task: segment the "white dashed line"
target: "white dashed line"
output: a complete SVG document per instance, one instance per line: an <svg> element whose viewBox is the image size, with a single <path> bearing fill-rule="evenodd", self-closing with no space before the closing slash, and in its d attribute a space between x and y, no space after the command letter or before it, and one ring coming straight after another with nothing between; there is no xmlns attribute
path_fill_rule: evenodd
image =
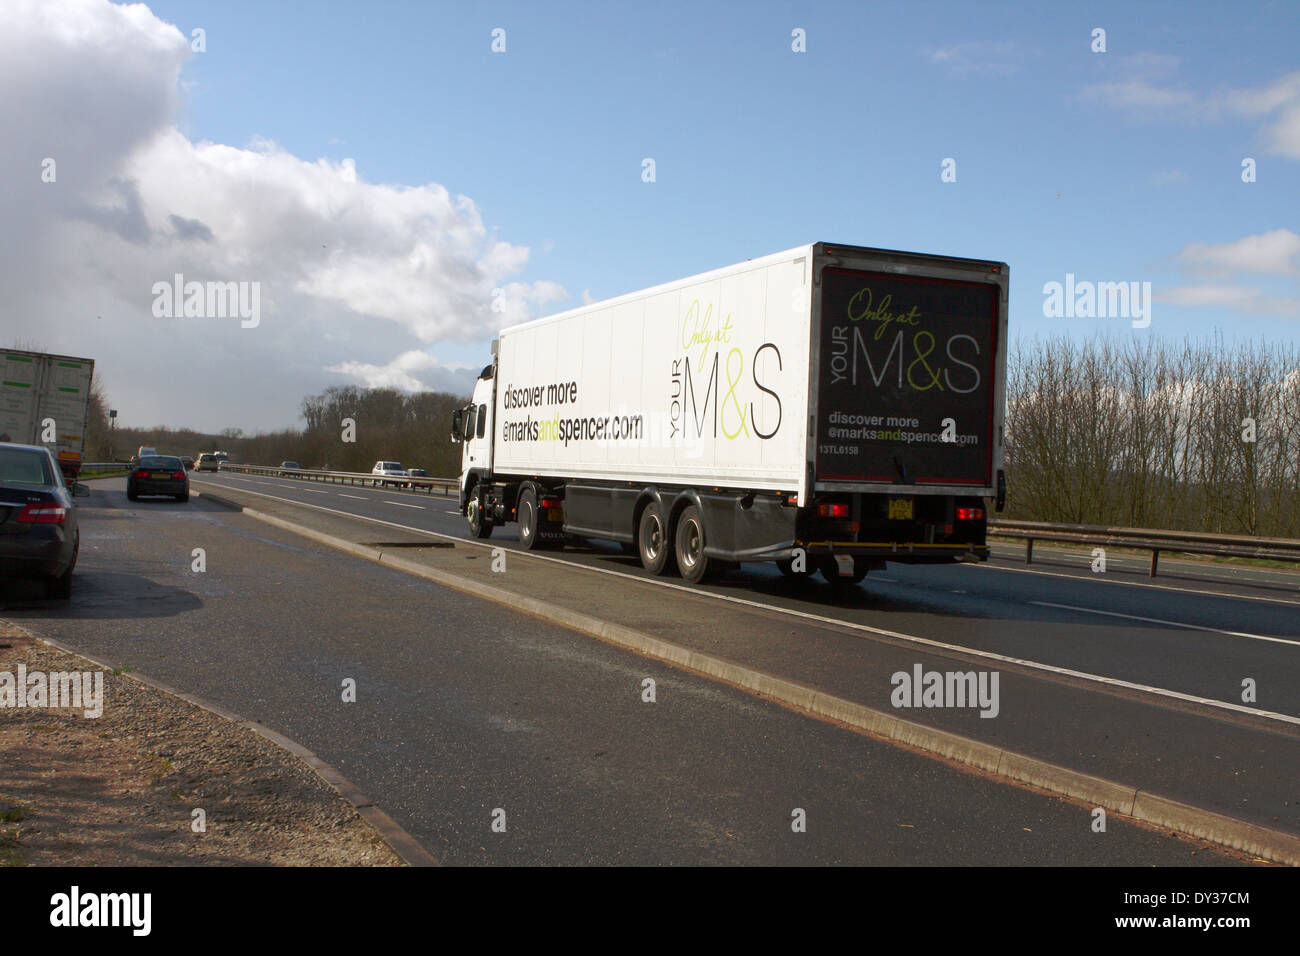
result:
<svg viewBox="0 0 1300 956"><path fill-rule="evenodd" d="M1300 645L1300 640L1289 639L1228 630L1180 622L1068 605L1038 601L1029 601L1033 605L1068 610L1078 612L1121 618L1182 628L1285 644Z"/></svg>

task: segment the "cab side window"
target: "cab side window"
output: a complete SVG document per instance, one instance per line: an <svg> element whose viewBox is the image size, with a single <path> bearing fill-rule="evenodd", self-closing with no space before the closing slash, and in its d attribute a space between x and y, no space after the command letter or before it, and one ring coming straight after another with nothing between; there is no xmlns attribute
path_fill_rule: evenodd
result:
<svg viewBox="0 0 1300 956"><path fill-rule="evenodd" d="M487 414L486 404L478 406L478 412L475 436L478 438L483 438L485 434L485 430Z"/></svg>
<svg viewBox="0 0 1300 956"><path fill-rule="evenodd" d="M468 414L464 432L467 437L472 437L475 432L475 425L477 413L477 406L470 406L468 410Z"/></svg>

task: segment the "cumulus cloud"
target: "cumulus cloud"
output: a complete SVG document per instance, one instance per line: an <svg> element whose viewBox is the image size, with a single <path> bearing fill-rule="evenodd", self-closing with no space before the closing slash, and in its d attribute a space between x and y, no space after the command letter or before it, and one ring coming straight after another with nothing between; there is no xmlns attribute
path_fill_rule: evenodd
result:
<svg viewBox="0 0 1300 956"><path fill-rule="evenodd" d="M1289 317L1300 317L1300 298L1269 296L1254 288L1237 285L1221 284L1176 286L1159 292L1155 295L1156 301L1183 306L1224 308L1243 313Z"/></svg>
<svg viewBox="0 0 1300 956"><path fill-rule="evenodd" d="M405 388L444 387L467 392L463 370L441 364L428 350L438 342L477 342L569 295L555 282L522 280L530 249L493 236L473 201L436 183L398 185L369 183L351 160L303 159L262 138L240 145L190 141L178 128L182 71L191 54L187 37L141 4L118 6L102 0L7 0L0 4L0 123L7 145L0 153L0 221L15 225L0 232L0 283L11 292L0 304L5 340L26 339L51 350L91 357L125 423L276 428L294 420L301 397L346 379ZM220 318L159 319L153 315L153 285L181 273L186 281L259 283L262 315L255 329Z"/></svg>
<svg viewBox="0 0 1300 956"><path fill-rule="evenodd" d="M1190 277L1207 281L1165 289L1156 295L1157 300L1177 305L1224 308L1242 313L1291 317L1300 316L1300 298L1272 294L1242 281L1244 277L1268 277L1272 279L1295 279L1300 276L1300 236L1288 229L1279 229L1222 243L1189 243L1175 254L1174 263Z"/></svg>
<svg viewBox="0 0 1300 956"><path fill-rule="evenodd" d="M471 392L479 369L455 365L446 365L427 352L412 350L403 353L384 365L352 361L342 362L328 369L356 379L368 387L387 387L410 391L428 390L449 391L458 394Z"/></svg>
<svg viewBox="0 0 1300 956"><path fill-rule="evenodd" d="M1288 229L1278 229L1263 234L1247 236L1235 241L1217 244L1190 243L1177 253L1176 258L1190 273L1210 277L1229 277L1241 273L1293 277L1300 276L1300 236Z"/></svg>
<svg viewBox="0 0 1300 956"><path fill-rule="evenodd" d="M1221 122L1226 119L1239 118L1263 121L1260 136L1263 147L1269 152L1300 160L1300 71L1289 73L1262 86L1211 92L1196 92L1168 78L1179 66L1178 57L1153 53L1143 53L1122 58L1117 78L1104 82L1085 85L1080 94L1081 99L1145 118L1177 119L1183 121Z"/></svg>

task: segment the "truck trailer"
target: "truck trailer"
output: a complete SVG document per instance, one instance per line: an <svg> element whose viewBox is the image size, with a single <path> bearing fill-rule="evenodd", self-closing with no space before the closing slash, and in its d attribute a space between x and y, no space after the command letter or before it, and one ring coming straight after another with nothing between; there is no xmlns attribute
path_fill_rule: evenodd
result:
<svg viewBox="0 0 1300 956"><path fill-rule="evenodd" d="M0 441L49 447L67 480L75 480L81 470L94 364L91 359L10 349L0 352Z"/></svg>
<svg viewBox="0 0 1300 956"><path fill-rule="evenodd" d="M474 536L486 539L497 526L515 522L524 549L561 546L572 538L617 541L650 571L697 583L741 562L774 561L788 576L818 572L832 583L855 583L886 562L929 563L988 560L986 500L1001 511L1007 492L1002 452L1009 268L1002 262L910 253L818 242L502 329L475 386L471 403L453 415L451 438L463 445L459 503Z"/></svg>

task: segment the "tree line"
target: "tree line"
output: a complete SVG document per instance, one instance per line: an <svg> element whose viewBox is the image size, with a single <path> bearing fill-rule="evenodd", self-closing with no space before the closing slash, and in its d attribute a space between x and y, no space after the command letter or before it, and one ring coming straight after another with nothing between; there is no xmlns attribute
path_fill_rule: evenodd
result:
<svg viewBox="0 0 1300 956"><path fill-rule="evenodd" d="M277 466L283 460L297 461L304 468L339 471L370 471L376 460L398 460L410 467L421 467L434 476L453 476L460 472L460 446L449 442L452 411L465 405L469 399L441 392L405 393L395 389L336 386L303 399L300 410L306 426L248 435L233 426L216 433L165 427L118 429L110 434L106 406L92 397L92 423L87 430L90 460L125 460L141 445L152 445L164 454L189 455L219 450L227 453L234 462ZM345 432L345 419L354 423Z"/></svg>
<svg viewBox="0 0 1300 956"><path fill-rule="evenodd" d="M1300 538L1300 353L1293 345L1225 345L1219 340L1181 342L1095 340L1081 345L1062 339L1021 345L1009 357L1006 437L1010 493L1007 517L1028 520Z"/></svg>

